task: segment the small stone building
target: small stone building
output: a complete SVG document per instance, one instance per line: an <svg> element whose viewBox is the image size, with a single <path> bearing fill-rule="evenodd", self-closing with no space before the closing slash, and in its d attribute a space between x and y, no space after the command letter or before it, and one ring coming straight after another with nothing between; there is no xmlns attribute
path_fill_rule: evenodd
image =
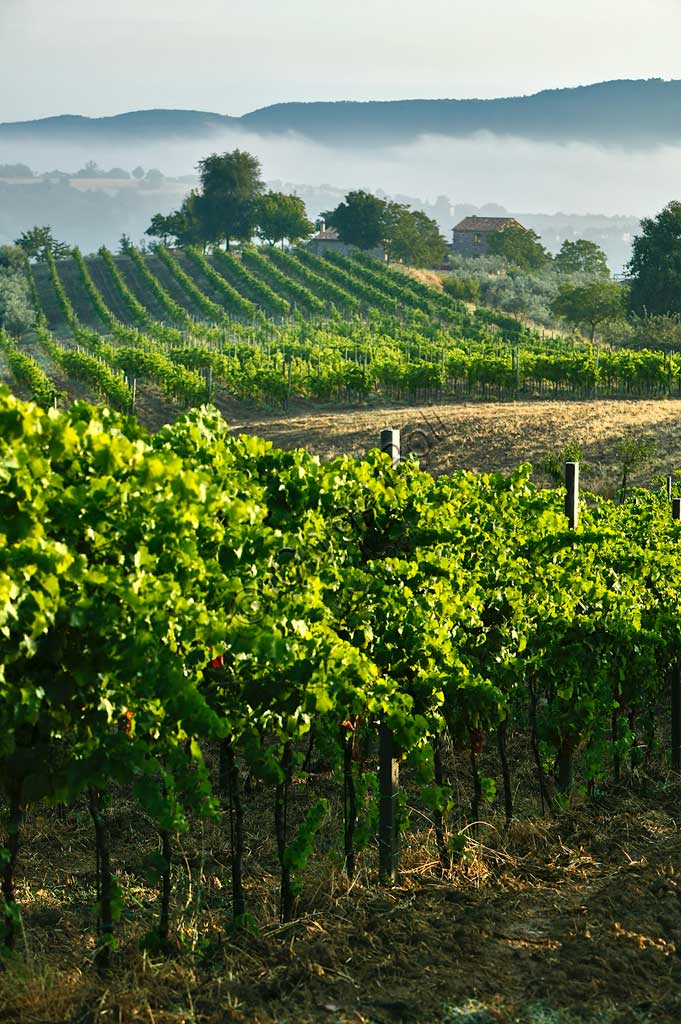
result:
<svg viewBox="0 0 681 1024"><path fill-rule="evenodd" d="M501 231L510 226L523 227L514 217L489 217L467 216L453 228L453 232L451 249L453 253L468 257L483 256L488 254L488 239L491 234Z"/></svg>
<svg viewBox="0 0 681 1024"><path fill-rule="evenodd" d="M356 247L341 241L336 228L326 228L322 221L319 230L305 245L316 255L321 256L330 252L338 252L344 255L351 255ZM369 251L370 255L381 261L385 261L385 251L381 245Z"/></svg>
<svg viewBox="0 0 681 1024"><path fill-rule="evenodd" d="M328 252L339 252L346 255L350 250L350 247L340 241L337 229L321 227L313 237L308 241L307 246L315 255L323 255Z"/></svg>

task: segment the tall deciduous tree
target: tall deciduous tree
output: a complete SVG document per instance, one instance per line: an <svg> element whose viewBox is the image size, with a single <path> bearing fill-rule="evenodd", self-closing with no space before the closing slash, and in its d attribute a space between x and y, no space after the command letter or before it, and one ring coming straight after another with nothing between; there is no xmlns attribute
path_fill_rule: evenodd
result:
<svg viewBox="0 0 681 1024"><path fill-rule="evenodd" d="M554 268L561 273L582 273L597 277L609 277L609 270L605 253L596 243L585 239L579 239L574 242L566 239L554 259Z"/></svg>
<svg viewBox="0 0 681 1024"><path fill-rule="evenodd" d="M199 162L200 188L189 192L180 209L168 215L155 214L145 234L159 238L166 242L172 239L180 246L191 245L224 245L228 250L231 240L249 241L253 236L257 222L258 202L264 188L259 160L250 153L236 149L229 153L213 154Z"/></svg>
<svg viewBox="0 0 681 1024"><path fill-rule="evenodd" d="M509 262L522 269L539 269L547 265L551 259L550 255L541 243L535 231L513 224L490 235L488 241L488 250L490 254L505 257Z"/></svg>
<svg viewBox="0 0 681 1024"><path fill-rule="evenodd" d="M157 214L153 216L149 227L144 233L150 237L160 239L163 244L168 244L172 242L180 246L197 245L205 246L209 232L203 220L200 204L200 197L195 190L187 195L180 209L167 215Z"/></svg>
<svg viewBox="0 0 681 1024"><path fill-rule="evenodd" d="M46 261L48 251L57 259L68 255L70 248L66 243L62 243L56 240L49 225L36 226L24 232L15 240L15 244L23 250L28 258L38 261Z"/></svg>
<svg viewBox="0 0 681 1024"><path fill-rule="evenodd" d="M207 242L217 244L223 241L228 250L232 240L248 241L252 238L257 223L258 201L264 190L264 183L261 176L261 164L257 157L245 151L236 149L229 153L213 154L200 161L198 165L200 176L200 192L197 198L199 216Z"/></svg>
<svg viewBox="0 0 681 1024"><path fill-rule="evenodd" d="M388 258L422 266L439 262L445 258L447 245L436 222L421 211L411 211L407 205L387 201L365 191L355 191L349 193L336 209L323 215L328 224L337 230L341 241L368 250L384 244Z"/></svg>
<svg viewBox="0 0 681 1024"><path fill-rule="evenodd" d="M437 222L420 210L410 211L406 205L390 203L387 210L386 248L390 259L397 260L416 266L427 266L442 262L447 254L447 242L441 233Z"/></svg>
<svg viewBox="0 0 681 1024"><path fill-rule="evenodd" d="M388 204L380 198L358 189L347 194L344 200L334 210L323 214L326 223L337 230L341 241L365 250L372 249L385 242L388 224Z"/></svg>
<svg viewBox="0 0 681 1024"><path fill-rule="evenodd" d="M286 240L293 243L309 236L314 229L312 222L308 219L304 203L300 197L269 190L260 197L257 203L257 219L256 234L262 239L272 245Z"/></svg>
<svg viewBox="0 0 681 1024"><path fill-rule="evenodd" d="M681 201L672 201L655 218L644 218L641 222L641 234L634 238L631 260L628 265L628 272L631 278L630 299L630 309L637 314L681 313Z"/></svg>
<svg viewBox="0 0 681 1024"><path fill-rule="evenodd" d="M575 325L589 325L591 334L591 340L593 341L598 324L622 318L625 314L627 293L623 286L609 281L598 281L586 285L563 287L551 306L552 312Z"/></svg>

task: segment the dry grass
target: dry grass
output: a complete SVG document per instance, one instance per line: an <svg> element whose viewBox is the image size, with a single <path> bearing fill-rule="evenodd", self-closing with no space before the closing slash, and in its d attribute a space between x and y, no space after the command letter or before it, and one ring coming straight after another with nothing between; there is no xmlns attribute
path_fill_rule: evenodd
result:
<svg viewBox="0 0 681 1024"><path fill-rule="evenodd" d="M421 268L409 267L398 264L393 264L391 269L396 269L402 272L407 276L412 278L440 292L444 292L443 283L443 277L447 276L441 272Z"/></svg>
<svg viewBox="0 0 681 1024"><path fill-rule="evenodd" d="M512 402L462 402L416 407L405 404L388 404L349 409L309 410L301 407L284 414L239 413L238 407L224 409L232 429L262 436L285 448L304 447L325 459L345 452L360 457L378 444L381 428L394 427L403 430L403 443L408 449L410 436L421 447L425 436L413 432L423 430L431 447L421 463L434 474L448 473L457 468L509 472L526 460L539 467L544 457L572 442L583 448L583 459L593 467L584 477L584 486L598 493L612 494L620 481L621 469L616 447L619 440L626 435L655 439L658 454L636 474L635 481L644 484L681 466L681 399L663 400L540 401ZM538 482L546 482L539 472Z"/></svg>

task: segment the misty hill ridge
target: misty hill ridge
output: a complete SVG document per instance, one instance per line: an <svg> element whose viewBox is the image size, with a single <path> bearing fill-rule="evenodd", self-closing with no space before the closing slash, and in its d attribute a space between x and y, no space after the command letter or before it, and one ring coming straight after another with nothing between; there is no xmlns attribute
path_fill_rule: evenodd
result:
<svg viewBox="0 0 681 1024"><path fill-rule="evenodd" d="M377 146L409 142L426 133L463 138L482 132L541 141L595 143L636 147L681 141L681 80L616 80L581 87L546 90L532 95L485 100L426 99L383 101L290 102L268 106L238 117L193 110L146 110L99 118L66 115L31 121L0 124L0 142L21 141L80 142L109 140L121 141L208 138L229 129L242 129L260 135L295 133L319 142Z"/></svg>
<svg viewBox="0 0 681 1024"><path fill-rule="evenodd" d="M110 139L118 141L131 141L141 136L161 139L170 137L187 138L206 135L239 124L239 119L209 112L190 110L150 109L97 118L78 115L60 115L36 120L0 123L0 139L11 141L29 138L33 141L80 141Z"/></svg>

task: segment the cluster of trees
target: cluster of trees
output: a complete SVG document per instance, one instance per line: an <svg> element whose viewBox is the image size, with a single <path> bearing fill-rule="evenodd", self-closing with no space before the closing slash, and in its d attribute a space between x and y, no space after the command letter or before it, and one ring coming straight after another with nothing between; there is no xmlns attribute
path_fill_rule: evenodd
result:
<svg viewBox="0 0 681 1024"><path fill-rule="evenodd" d="M554 258L543 245L536 232L518 225L511 225L489 236L488 242L489 257L464 260L466 276L453 276L444 281L445 290L456 298L483 304L513 312L522 312L540 322L550 323L563 319L576 326L588 326L593 340L597 326L624 316L626 309L626 289L611 281L606 255L596 243L585 239L565 240ZM453 257L453 265L461 264L461 258Z"/></svg>
<svg viewBox="0 0 681 1024"><path fill-rule="evenodd" d="M605 319L622 313L625 298L623 289L611 281L606 255L596 243L583 239L564 241L555 258L543 247L536 233L518 226L511 226L490 236L488 245L490 256L469 258L454 255L449 259L454 273L443 282L446 291L455 298L509 311L524 313L538 322L553 324L558 319L566 319L573 323L588 324L592 330Z"/></svg>
<svg viewBox="0 0 681 1024"><path fill-rule="evenodd" d="M145 234L166 244L223 247L228 250L233 242L250 243L255 236L270 245L299 242L312 234L314 227L308 218L303 200L298 196L265 189L259 158L247 152L237 149L228 153L211 155L198 163L200 185L188 194L179 210L166 214L155 214ZM447 244L436 222L420 211L411 211L407 205L388 201L363 191L353 191L333 210L322 215L327 224L337 230L340 240L367 251L382 245L389 259L424 265L442 262L447 254Z"/></svg>
<svg viewBox="0 0 681 1024"><path fill-rule="evenodd" d="M488 241L488 250L491 255L503 257L512 265L522 270L537 271L550 268L561 274L573 274L580 273L595 277L608 278L610 274L605 253L596 243L585 239L579 239L575 241L565 240L554 258L542 244L536 232L518 225L511 225L506 228L491 235Z"/></svg>
<svg viewBox="0 0 681 1024"><path fill-rule="evenodd" d="M131 178L151 188L159 188L163 183L166 177L158 168L151 168L145 171L143 167L138 165L130 172L120 167L114 167L107 170L103 169L94 161L88 161L82 168L68 177L87 179L95 179L99 178L106 179L127 180Z"/></svg>
<svg viewBox="0 0 681 1024"><path fill-rule="evenodd" d="M389 260L406 262L418 266L425 266L444 262L448 249L446 239L442 236L438 223L420 210L411 210L408 205L385 200L364 191L351 191L336 208L323 215L326 223L337 230L341 241L365 250L382 247Z"/></svg>
<svg viewBox="0 0 681 1024"><path fill-rule="evenodd" d="M641 232L634 240L631 259L627 268L630 281L629 307L633 313L640 315L681 314L681 201L671 201L655 218L644 218L641 222Z"/></svg>
<svg viewBox="0 0 681 1024"><path fill-rule="evenodd" d="M556 314L575 324L589 324L592 340L598 325L630 320L633 329L626 334L640 332L657 335L669 333L670 322L675 327L674 318L681 314L681 201L672 201L656 217L642 219L640 234L634 239L631 258L627 267L628 281L626 286L603 280L562 289L552 307Z"/></svg>
<svg viewBox="0 0 681 1024"><path fill-rule="evenodd" d="M9 178L24 179L31 178L34 176L31 168L25 164L21 163L13 164L0 164L0 179L11 179Z"/></svg>
<svg viewBox="0 0 681 1024"><path fill-rule="evenodd" d="M82 168L72 173L56 170L40 175L42 177L70 179L105 179L128 180L132 178L151 187L158 187L166 179L160 170L153 168L146 171L143 167L137 166L130 172L120 167L113 167L108 170L100 167L95 161L87 161ZM0 179L28 179L36 177L35 172L27 165L23 163L14 164L0 164Z"/></svg>
<svg viewBox="0 0 681 1024"><path fill-rule="evenodd" d="M179 210L166 215L156 214L145 234L164 242L184 246L192 245L225 247L228 251L232 242L250 242L255 235L273 245L286 239L295 242L310 235L314 227L307 217L303 201L297 196L265 190L260 161L250 153L237 149L229 153L213 154L198 162L200 185L188 194Z"/></svg>
<svg viewBox="0 0 681 1024"><path fill-rule="evenodd" d="M597 285L619 297L626 296L626 289L610 281L609 277L598 270L606 256L593 242L579 240L565 242L561 251L555 258L537 269L520 268L504 257L497 255L470 257L454 254L449 259L451 274L443 277L443 285L446 291L455 298L511 313L524 315L538 323L555 327L563 318L563 313L553 306L559 296L574 288ZM579 323L588 324L584 318Z"/></svg>
<svg viewBox="0 0 681 1024"><path fill-rule="evenodd" d="M541 270L550 267L558 275L571 277L570 282L561 284L549 307L552 316L577 326L588 326L593 342L597 327L605 322L622 318L626 311L626 289L611 280L606 255L596 243L585 239L565 240L556 256L552 257L542 245L536 232L513 225L491 236L488 247L492 254L505 257L510 262L524 269ZM574 281L575 276L585 279Z"/></svg>

